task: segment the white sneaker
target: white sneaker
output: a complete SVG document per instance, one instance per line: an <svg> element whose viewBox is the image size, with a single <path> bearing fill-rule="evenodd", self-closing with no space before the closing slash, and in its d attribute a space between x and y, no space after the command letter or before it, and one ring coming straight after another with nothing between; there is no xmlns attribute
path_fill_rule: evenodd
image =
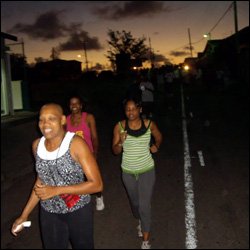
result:
<svg viewBox="0 0 250 250"><path fill-rule="evenodd" d="M104 207L103 196L100 197L96 197L96 210L100 211L104 209L105 205Z"/></svg>
<svg viewBox="0 0 250 250"><path fill-rule="evenodd" d="M138 235L138 237L143 237L141 226L141 223L139 219L139 223L137 227Z"/></svg>
<svg viewBox="0 0 250 250"><path fill-rule="evenodd" d="M151 249L151 244L150 246L149 241L143 241L141 247L141 249Z"/></svg>

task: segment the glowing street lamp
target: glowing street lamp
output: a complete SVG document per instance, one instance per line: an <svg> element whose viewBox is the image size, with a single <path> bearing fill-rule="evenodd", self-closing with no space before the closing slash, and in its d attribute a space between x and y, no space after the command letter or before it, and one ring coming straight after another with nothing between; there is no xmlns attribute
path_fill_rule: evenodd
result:
<svg viewBox="0 0 250 250"><path fill-rule="evenodd" d="M210 32L208 33L203 35L203 37L209 39L207 40L211 40L211 33Z"/></svg>
<svg viewBox="0 0 250 250"><path fill-rule="evenodd" d="M79 53L77 56L80 60L82 57ZM83 68L82 63L84 62L81 62L81 70L83 70Z"/></svg>
<svg viewBox="0 0 250 250"><path fill-rule="evenodd" d="M184 65L184 69L185 71L189 71L190 67L188 65Z"/></svg>

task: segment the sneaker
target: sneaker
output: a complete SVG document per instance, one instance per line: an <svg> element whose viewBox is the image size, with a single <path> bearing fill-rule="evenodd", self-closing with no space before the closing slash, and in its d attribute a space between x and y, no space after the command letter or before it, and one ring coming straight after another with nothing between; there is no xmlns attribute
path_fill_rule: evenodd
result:
<svg viewBox="0 0 250 250"><path fill-rule="evenodd" d="M138 237L143 237L141 226L141 223L139 219L139 223L137 227L138 235Z"/></svg>
<svg viewBox="0 0 250 250"><path fill-rule="evenodd" d="M143 241L141 247L141 249L151 249L151 244L150 246L149 241Z"/></svg>
<svg viewBox="0 0 250 250"><path fill-rule="evenodd" d="M103 196L100 197L96 197L96 210L100 211L104 209L105 205L104 207Z"/></svg>

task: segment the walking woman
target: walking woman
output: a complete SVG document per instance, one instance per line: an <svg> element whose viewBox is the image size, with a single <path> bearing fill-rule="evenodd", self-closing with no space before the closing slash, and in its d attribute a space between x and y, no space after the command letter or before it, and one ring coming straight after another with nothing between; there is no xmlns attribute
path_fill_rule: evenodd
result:
<svg viewBox="0 0 250 250"><path fill-rule="evenodd" d="M122 179L126 188L132 208L133 215L137 219L139 223L137 227L138 232L138 236L143 238L141 249L149 249L152 247L149 243L151 220L151 201L155 180L155 164L151 153L157 153L162 142L162 136L155 122L148 119L142 119L140 114L142 113L141 103L134 99L127 99L124 104L126 119L118 122L115 126L113 132L113 140L112 147L113 153L117 155L122 153L122 160L121 164L122 174ZM150 143L152 138L153 137L154 144Z"/></svg>
<svg viewBox="0 0 250 250"><path fill-rule="evenodd" d="M87 143L96 160L97 160L99 144L98 136L96 127L96 123L94 115L86 112L82 110L84 105L82 100L80 96L75 95L70 98L69 103L69 108L71 113L66 117L66 130L72 132L73 132L82 137ZM96 210L100 211L104 209L105 207L102 192L99 192L95 194L96 198Z"/></svg>
<svg viewBox="0 0 250 250"><path fill-rule="evenodd" d="M94 249L93 228L93 212L90 194L102 191L103 184L98 165L86 142L74 133L65 131L66 118L61 107L57 104L50 103L42 106L39 116L39 127L43 136L35 140L32 145L33 152L36 162L36 167L37 177L28 201L21 214L15 221L12 226L11 232L16 236L23 228L23 222L27 221L31 213L38 203L40 203L40 225L43 244L45 249L68 249L69 240L73 249Z"/></svg>

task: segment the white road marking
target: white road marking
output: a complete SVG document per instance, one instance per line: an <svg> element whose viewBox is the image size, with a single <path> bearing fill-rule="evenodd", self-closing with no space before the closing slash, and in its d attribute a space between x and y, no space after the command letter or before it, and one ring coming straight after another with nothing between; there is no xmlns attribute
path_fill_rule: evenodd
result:
<svg viewBox="0 0 250 250"><path fill-rule="evenodd" d="M197 151L200 163L201 166L205 166L205 164L202 151L200 150L198 151Z"/></svg>
<svg viewBox="0 0 250 250"><path fill-rule="evenodd" d="M191 159L190 155L188 139L187 126L186 120L185 109L183 93L183 87L181 84L181 89L182 111L182 126L183 132L184 154L184 183L185 191L184 189L185 195L185 210L186 214L185 214L186 236L186 240L185 244L187 249L193 249L197 248L196 224L195 213L194 197L193 186L191 168Z"/></svg>

